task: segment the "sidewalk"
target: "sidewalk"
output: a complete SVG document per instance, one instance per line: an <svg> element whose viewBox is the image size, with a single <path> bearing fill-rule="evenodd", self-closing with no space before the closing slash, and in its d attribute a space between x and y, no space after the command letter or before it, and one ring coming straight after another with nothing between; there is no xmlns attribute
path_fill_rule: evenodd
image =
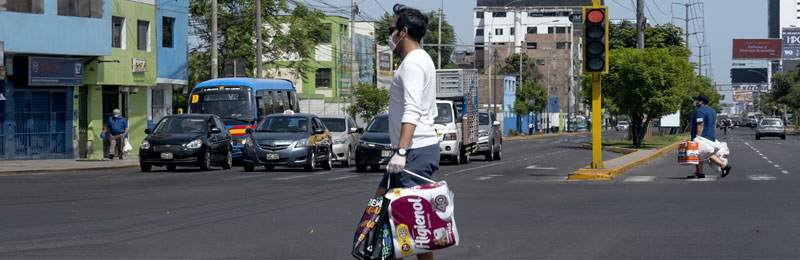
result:
<svg viewBox="0 0 800 260"><path fill-rule="evenodd" d="M32 160L0 160L0 174L14 174L38 172L59 171L72 171L95 170L106 169L129 168L135 168L139 166L138 156L129 156L123 160L109 160L105 159L101 160L89 159L54 159Z"/></svg>

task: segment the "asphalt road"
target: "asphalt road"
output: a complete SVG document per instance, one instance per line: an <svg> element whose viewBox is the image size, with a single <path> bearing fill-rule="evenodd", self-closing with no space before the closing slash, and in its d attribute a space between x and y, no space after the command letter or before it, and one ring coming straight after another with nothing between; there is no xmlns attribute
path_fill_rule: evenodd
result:
<svg viewBox="0 0 800 260"><path fill-rule="evenodd" d="M676 165L673 153L611 181L566 181L566 174L590 163L591 152L579 148L581 143L589 142L588 135L530 140L505 141L502 161L484 162L476 158L470 164L457 166L443 165L433 179L446 179L455 193L456 216L461 246L436 252L441 259L800 259L800 211L794 207L800 196L794 187L798 180L794 152L800 148L800 136L790 136L785 140L765 138L756 142L750 129L736 129L735 135L719 137L730 144L733 169L730 177L718 180L708 168L709 177L703 181L683 180L694 168ZM0 176L0 259L348 259L355 226L382 173L355 173L354 168L339 168L311 173L296 170L244 173L240 167L229 171L196 172L189 170L167 172L157 168L154 172L142 173L134 169L109 171L67 172ZM603 159L609 159L619 155L606 152Z"/></svg>

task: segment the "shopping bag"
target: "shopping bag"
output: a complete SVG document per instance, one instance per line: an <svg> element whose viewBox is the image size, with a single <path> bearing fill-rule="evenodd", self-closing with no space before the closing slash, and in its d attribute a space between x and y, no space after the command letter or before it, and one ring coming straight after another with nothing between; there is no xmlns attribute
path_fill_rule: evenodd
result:
<svg viewBox="0 0 800 260"><path fill-rule="evenodd" d="M132 151L133 149L129 142L128 138L125 138L125 140L123 150L124 153L128 153Z"/></svg>
<svg viewBox="0 0 800 260"><path fill-rule="evenodd" d="M390 225L389 227L387 208L389 201L384 196L380 196L369 201L366 209L359 223L355 233L353 247L351 253L355 258L363 260L381 260L392 259L393 253L392 237L390 233Z"/></svg>
<svg viewBox="0 0 800 260"><path fill-rule="evenodd" d="M453 193L449 189L445 181L436 182L407 170L403 171L430 183L406 188L396 188L388 191L385 197L390 200L388 209L393 241L395 258L401 258L445 248L459 244L459 238L454 217Z"/></svg>
<svg viewBox="0 0 800 260"><path fill-rule="evenodd" d="M719 142L719 146L720 148L718 152L717 150L716 156L722 161L723 165L727 165L728 163L728 157L730 152L726 142ZM721 173L723 168L718 165L713 163L709 163L710 166L716 171Z"/></svg>
<svg viewBox="0 0 800 260"><path fill-rule="evenodd" d="M684 141L679 144L678 151L678 164L685 165L695 165L699 164L699 143L692 141Z"/></svg>

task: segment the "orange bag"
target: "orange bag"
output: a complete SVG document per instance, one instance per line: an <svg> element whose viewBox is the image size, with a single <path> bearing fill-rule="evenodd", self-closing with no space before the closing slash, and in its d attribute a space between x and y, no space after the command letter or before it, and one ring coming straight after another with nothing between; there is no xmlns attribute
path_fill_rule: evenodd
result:
<svg viewBox="0 0 800 260"><path fill-rule="evenodd" d="M700 153L699 148L699 142L685 141L679 144L678 151L678 164L685 165L695 165L699 164L699 157Z"/></svg>

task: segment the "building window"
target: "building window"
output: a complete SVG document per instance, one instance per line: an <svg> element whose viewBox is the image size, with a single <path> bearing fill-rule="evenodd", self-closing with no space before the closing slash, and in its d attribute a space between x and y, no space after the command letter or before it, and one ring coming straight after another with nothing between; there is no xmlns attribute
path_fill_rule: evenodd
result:
<svg viewBox="0 0 800 260"><path fill-rule="evenodd" d="M492 17L506 17L506 12L492 12Z"/></svg>
<svg viewBox="0 0 800 260"><path fill-rule="evenodd" d="M566 33L566 27L556 27L556 33L558 34L562 34Z"/></svg>
<svg viewBox="0 0 800 260"><path fill-rule="evenodd" d="M484 36L484 29L476 29L476 36Z"/></svg>
<svg viewBox="0 0 800 260"><path fill-rule="evenodd" d="M527 33L530 34L537 34L538 32L537 27L527 27Z"/></svg>
<svg viewBox="0 0 800 260"><path fill-rule="evenodd" d="M58 0L58 15L63 16L89 17L94 18L102 18L103 11L102 6L102 0Z"/></svg>
<svg viewBox="0 0 800 260"><path fill-rule="evenodd" d="M167 116L168 114L167 108L165 104L165 89L161 88L152 88L151 98L152 122L156 122L160 121L163 117Z"/></svg>
<svg viewBox="0 0 800 260"><path fill-rule="evenodd" d="M315 80L316 88L331 88L331 69L329 68L321 68L316 70Z"/></svg>
<svg viewBox="0 0 800 260"><path fill-rule="evenodd" d="M545 60L543 59L537 59L536 62L538 66L544 66L545 64Z"/></svg>
<svg viewBox="0 0 800 260"><path fill-rule="evenodd" d="M138 20L137 31L137 46L138 50L145 51L149 51L149 21L146 21Z"/></svg>
<svg viewBox="0 0 800 260"><path fill-rule="evenodd" d="M532 17L542 17L543 15L543 13L539 12L540 13L531 12L527 14L529 15L527 16Z"/></svg>
<svg viewBox="0 0 800 260"><path fill-rule="evenodd" d="M495 30L495 34L496 36L500 36L503 35L503 29L501 28L496 28Z"/></svg>
<svg viewBox="0 0 800 260"><path fill-rule="evenodd" d="M120 48L124 49L124 23L125 19L122 17L112 16L112 48Z"/></svg>
<svg viewBox="0 0 800 260"><path fill-rule="evenodd" d="M0 0L0 11L6 11L15 12L28 13L43 14L44 5L43 4L43 0Z"/></svg>
<svg viewBox="0 0 800 260"><path fill-rule="evenodd" d="M554 27L548 27L548 34L553 34L554 32Z"/></svg>
<svg viewBox="0 0 800 260"><path fill-rule="evenodd" d="M567 43L565 42L557 42L556 45L556 49L566 49Z"/></svg>
<svg viewBox="0 0 800 260"><path fill-rule="evenodd" d="M331 24L323 24L321 25L323 33L323 34L320 40L320 44L327 44L331 43L331 33L332 35L331 28Z"/></svg>
<svg viewBox="0 0 800 260"><path fill-rule="evenodd" d="M515 35L515 29L514 27L510 27L510 30L509 35Z"/></svg>
<svg viewBox="0 0 800 260"><path fill-rule="evenodd" d="M484 18L484 12L476 12L476 18Z"/></svg>
<svg viewBox="0 0 800 260"><path fill-rule="evenodd" d="M483 45L486 43L480 42L476 42L475 45L478 45L475 48L476 51L481 50L481 51L485 49L484 48Z"/></svg>
<svg viewBox="0 0 800 260"><path fill-rule="evenodd" d="M537 49L537 43L535 42L528 42L527 45L527 49Z"/></svg>
<svg viewBox="0 0 800 260"><path fill-rule="evenodd" d="M167 48L173 48L174 46L174 26L175 18L169 17L163 17L162 20L162 47Z"/></svg>

